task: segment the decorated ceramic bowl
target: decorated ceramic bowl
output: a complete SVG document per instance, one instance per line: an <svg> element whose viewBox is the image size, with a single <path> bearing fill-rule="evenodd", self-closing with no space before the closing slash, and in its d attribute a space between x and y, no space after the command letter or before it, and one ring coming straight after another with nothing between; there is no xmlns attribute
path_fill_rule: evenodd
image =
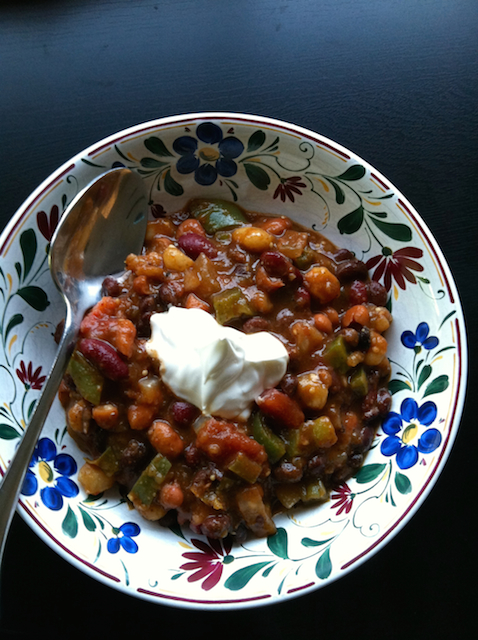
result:
<svg viewBox="0 0 478 640"><path fill-rule="evenodd" d="M466 340L462 310L453 279L441 252L422 219L403 195L378 171L350 151L316 133L268 118L228 113L204 113L164 118L135 126L96 143L68 161L38 187L13 218L0 239L0 471L2 475L13 456L40 392L56 349L53 333L65 310L50 277L47 261L49 243L63 210L82 188L104 171L122 164L140 173L148 189L152 217L180 210L191 197L219 197L236 201L246 209L290 217L327 235L337 246L349 248L368 265L372 278L386 287L394 321L387 335L392 371L390 386L393 402L361 470L331 493L330 500L313 508L300 508L276 517L277 533L266 539L251 539L242 544L206 539L185 528L168 529L142 519L114 489L98 497L87 497L76 478L84 457L67 433L64 412L58 401L54 405L32 458L22 490L19 511L33 530L70 563L113 588L150 601L190 608L243 607L276 603L315 590L348 573L385 545L419 508L440 473L452 446L462 411L466 373Z"/></svg>

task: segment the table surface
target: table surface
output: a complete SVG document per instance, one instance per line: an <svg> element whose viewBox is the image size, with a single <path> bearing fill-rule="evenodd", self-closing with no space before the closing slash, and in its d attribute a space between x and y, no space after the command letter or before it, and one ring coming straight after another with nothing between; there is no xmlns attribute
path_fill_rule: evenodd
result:
<svg viewBox="0 0 478 640"><path fill-rule="evenodd" d="M411 638L469 638L475 618L477 558L476 529L477 374L474 365L477 338L476 257L477 252L478 46L478 3L474 0L252 0L211 2L207 0L83 0L30 2L18 1L0 3L0 107L1 229L38 184L77 152L109 134L138 123L170 114L212 110L256 113L289 121L322 133L368 160L407 196L425 220L443 250L455 277L467 318L470 355L469 394L457 440L442 475L418 513L386 547L352 573L325 588L282 604L236 612L201 612L180 610L135 599L109 588L72 567L42 542L17 514L14 519L2 570L0 637L25 637L35 631L53 638L87 633L93 636L172 631L201 638L214 632L231 639L246 637L307 638L312 636Z"/></svg>

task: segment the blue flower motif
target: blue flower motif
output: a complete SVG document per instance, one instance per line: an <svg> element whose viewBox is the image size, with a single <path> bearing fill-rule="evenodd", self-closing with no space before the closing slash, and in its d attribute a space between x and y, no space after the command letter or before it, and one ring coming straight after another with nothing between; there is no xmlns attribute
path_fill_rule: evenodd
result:
<svg viewBox="0 0 478 640"><path fill-rule="evenodd" d="M140 532L140 528L136 523L128 522L123 524L118 528L113 528L114 537L109 539L107 543L107 548L110 553L114 554L118 552L121 547L127 552L131 554L138 552L138 545L132 538L137 536Z"/></svg>
<svg viewBox="0 0 478 640"><path fill-rule="evenodd" d="M411 398L407 398L401 403L400 414L393 412L389 412L383 421L382 428L387 437L382 441L381 452L387 456L395 455L398 466L402 469L408 469L415 465L418 460L419 453L426 454L433 452L439 447L442 437L440 432L435 428L426 429L418 439L417 444L413 444L413 441L418 435L420 425L427 427L437 418L437 408L434 402L428 401L419 407L416 401Z"/></svg>
<svg viewBox="0 0 478 640"><path fill-rule="evenodd" d="M415 333L408 331L403 332L401 336L401 341L406 348L414 349L418 354L421 350L421 347L430 350L436 347L439 342L438 338L434 336L429 336L429 325L425 322L423 322L418 325Z"/></svg>
<svg viewBox="0 0 478 640"><path fill-rule="evenodd" d="M218 175L227 178L234 176L237 171L237 165L234 160L243 152L244 147L241 141L235 137L231 136L224 138L221 128L212 122L206 122L199 125L196 130L197 139L190 136L182 136L176 139L173 144L174 151L181 156L176 165L177 171L182 174L194 173L195 181L203 186L212 185L216 180ZM205 145L200 146L198 140Z"/></svg>
<svg viewBox="0 0 478 640"><path fill-rule="evenodd" d="M76 473L77 465L74 459L68 454L57 454L57 449L53 441L46 437L39 440L35 449L21 489L21 495L31 496L36 493L40 484L44 485L40 491L40 497L45 506L52 510L57 511L63 507L63 498L74 498L79 492L78 485L69 477Z"/></svg>

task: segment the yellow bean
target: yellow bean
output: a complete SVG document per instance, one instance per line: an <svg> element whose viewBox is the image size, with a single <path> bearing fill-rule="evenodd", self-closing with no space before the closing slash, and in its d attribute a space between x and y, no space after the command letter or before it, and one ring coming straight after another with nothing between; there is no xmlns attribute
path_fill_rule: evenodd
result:
<svg viewBox="0 0 478 640"><path fill-rule="evenodd" d="M244 250L254 253L261 253L273 247L274 241L273 236L264 229L257 227L250 227L244 226L235 229L232 234L232 239L240 245Z"/></svg>
<svg viewBox="0 0 478 640"><path fill-rule="evenodd" d="M340 283L336 276L325 267L314 266L305 274L304 279L306 285L312 296L318 299L320 303L327 304L339 296L340 292Z"/></svg>
<svg viewBox="0 0 478 640"><path fill-rule="evenodd" d="M183 272L194 264L194 261L185 254L179 249L173 245L169 245L165 250L163 256L164 267L170 270Z"/></svg>

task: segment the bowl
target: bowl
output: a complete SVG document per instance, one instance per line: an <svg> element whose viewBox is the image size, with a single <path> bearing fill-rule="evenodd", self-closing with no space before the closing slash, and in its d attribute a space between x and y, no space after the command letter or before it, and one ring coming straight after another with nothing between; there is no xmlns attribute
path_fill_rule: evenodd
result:
<svg viewBox="0 0 478 640"><path fill-rule="evenodd" d="M2 393L0 429L0 470L2 475L13 456L56 351L54 332L65 311L50 277L47 258L49 243L62 211L82 188L104 171L123 164L141 174L148 189L152 217L179 210L193 197L218 197L235 201L246 209L289 217L326 235L338 246L350 249L368 265L372 278L386 286L394 321L387 335L392 371L391 379L392 405L359 472L332 492L329 501L313 508L300 508L276 517L277 533L266 539L252 539L242 544L209 540L180 527L166 528L142 519L114 489L97 498L87 497L76 478L84 457L67 433L64 412L58 401L54 403L27 473L18 509L31 528L53 549L73 565L112 588L149 601L189 608L239 608L277 603L313 591L350 572L387 544L421 506L445 464L455 437L463 407L467 362L466 334L460 301L448 266L428 228L410 203L379 171L347 149L321 135L286 122L247 114L199 113L164 118L140 124L113 135L85 149L54 172L32 194L14 216L0 238L1 335L0 374Z"/></svg>

